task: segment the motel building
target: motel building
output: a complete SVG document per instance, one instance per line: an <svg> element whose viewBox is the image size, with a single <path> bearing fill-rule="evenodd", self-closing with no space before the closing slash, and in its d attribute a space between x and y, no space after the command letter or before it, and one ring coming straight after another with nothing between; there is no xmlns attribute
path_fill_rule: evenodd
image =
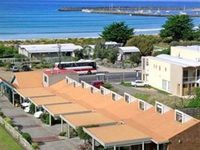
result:
<svg viewBox="0 0 200 150"><path fill-rule="evenodd" d="M34 104L35 108L35 112L40 111L49 115L49 125L53 127L52 119L60 119L60 132L66 131L68 139L69 138L73 137L72 132L81 127L85 133L89 135L92 150L106 149L113 150L193 150L200 148L200 121L178 110L175 110L159 102L159 100L153 105L150 104L141 99L136 98L127 93L120 95L110 90L103 87L98 89L83 81L79 82L69 77L72 74L67 72L47 71L33 71L29 72L22 72L16 73L11 83L6 82L5 80L1 79L1 92L9 98L14 107L21 105L25 101ZM63 78L63 73L67 76Z"/></svg>

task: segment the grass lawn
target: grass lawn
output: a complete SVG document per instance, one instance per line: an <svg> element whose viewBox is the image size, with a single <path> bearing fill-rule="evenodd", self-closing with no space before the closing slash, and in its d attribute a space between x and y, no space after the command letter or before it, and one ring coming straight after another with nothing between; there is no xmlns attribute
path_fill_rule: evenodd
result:
<svg viewBox="0 0 200 150"><path fill-rule="evenodd" d="M12 138L2 126L0 126L0 149L5 150L23 150L23 148Z"/></svg>

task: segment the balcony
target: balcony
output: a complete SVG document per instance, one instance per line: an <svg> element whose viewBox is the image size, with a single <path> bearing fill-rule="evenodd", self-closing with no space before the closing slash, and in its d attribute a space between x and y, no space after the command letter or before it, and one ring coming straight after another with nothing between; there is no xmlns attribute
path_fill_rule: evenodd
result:
<svg viewBox="0 0 200 150"><path fill-rule="evenodd" d="M196 77L192 76L194 77L183 77L183 83L198 83L199 80L200 82L200 76Z"/></svg>

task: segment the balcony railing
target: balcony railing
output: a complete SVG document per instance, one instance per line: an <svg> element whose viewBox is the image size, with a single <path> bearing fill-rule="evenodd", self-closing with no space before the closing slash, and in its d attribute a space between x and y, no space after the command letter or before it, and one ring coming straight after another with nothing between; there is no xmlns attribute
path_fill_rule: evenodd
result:
<svg viewBox="0 0 200 150"><path fill-rule="evenodd" d="M183 77L183 82L185 83L189 82L187 83L198 83L196 82L200 81L200 76L196 77Z"/></svg>

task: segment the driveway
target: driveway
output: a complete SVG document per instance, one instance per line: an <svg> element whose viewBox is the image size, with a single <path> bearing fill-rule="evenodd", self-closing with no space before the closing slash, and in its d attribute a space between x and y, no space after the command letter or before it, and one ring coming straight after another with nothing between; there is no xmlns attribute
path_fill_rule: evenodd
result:
<svg viewBox="0 0 200 150"><path fill-rule="evenodd" d="M59 139L58 135L60 132L60 125L49 126L44 124L38 119L34 118L33 115L25 113L22 108L13 107L13 105L8 101L6 97L0 97L0 108L3 113L7 116L13 119L15 125L19 127L19 128L22 132L26 132L30 134L34 142L36 142L40 143L40 149L43 150L57 150L55 149L62 150L77 150L79 145L83 143L83 141L78 138L66 139L65 140Z"/></svg>

